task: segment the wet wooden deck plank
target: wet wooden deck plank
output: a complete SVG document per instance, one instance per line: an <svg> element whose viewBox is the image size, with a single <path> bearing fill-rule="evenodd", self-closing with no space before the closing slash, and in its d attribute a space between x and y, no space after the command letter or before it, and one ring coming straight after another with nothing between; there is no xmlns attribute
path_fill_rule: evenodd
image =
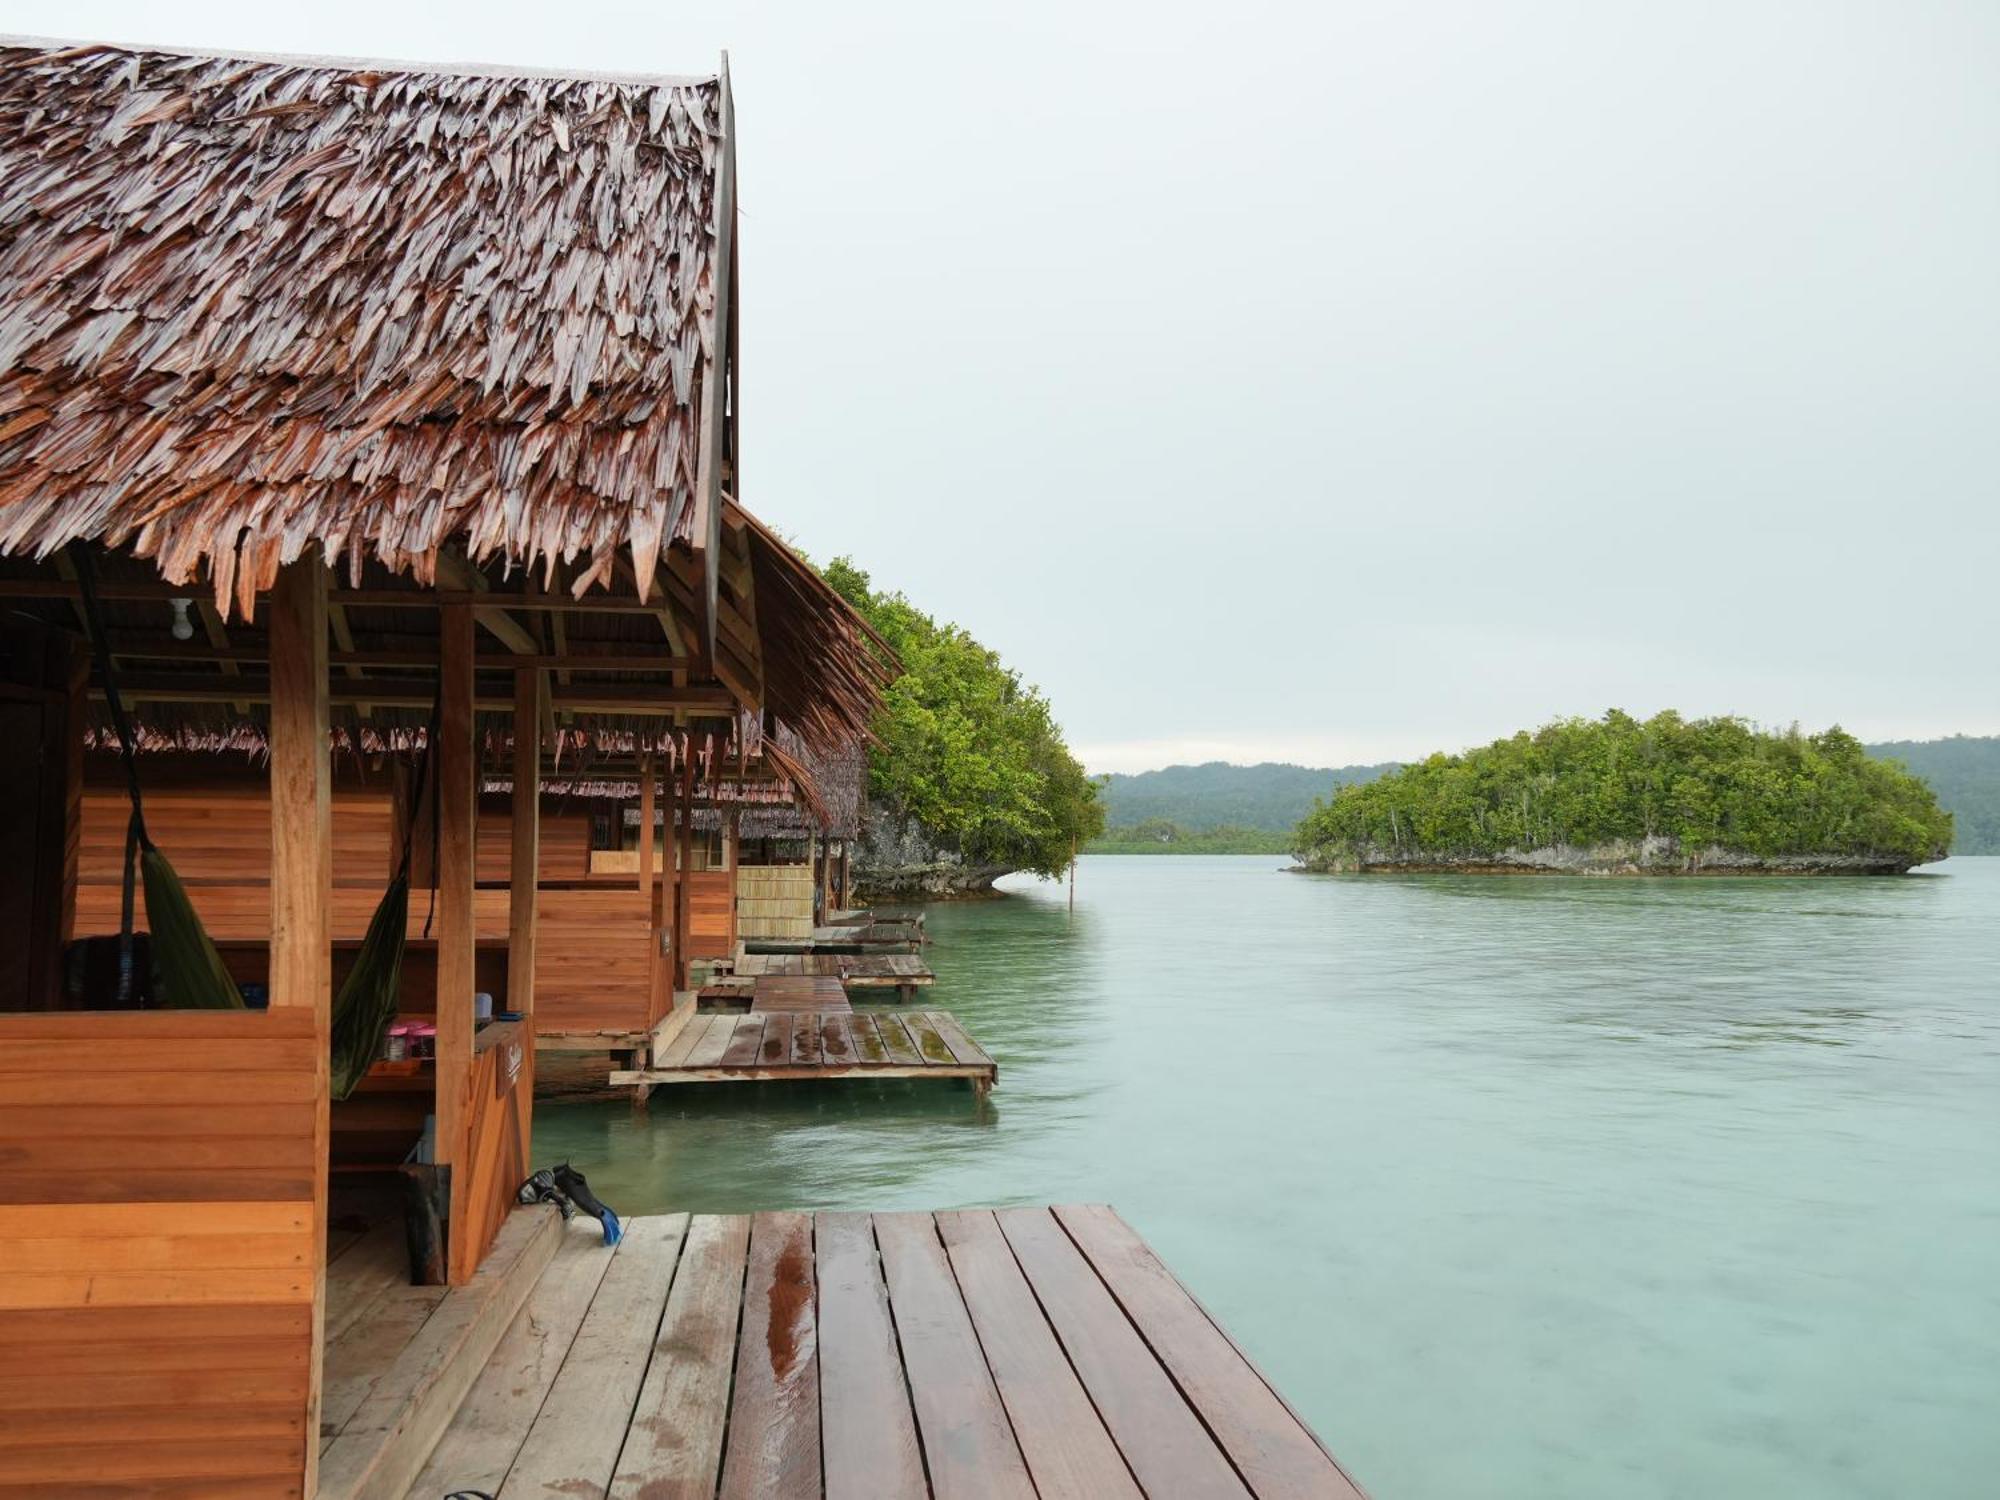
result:
<svg viewBox="0 0 2000 1500"><path fill-rule="evenodd" d="M794 1028L794 1017L788 1014L773 1014L765 1017L765 1025L758 1057L759 1067L789 1065L791 1053L791 1039Z"/></svg>
<svg viewBox="0 0 2000 1500"><path fill-rule="evenodd" d="M733 1033L717 1062L718 1067L749 1067L755 1064L760 1054L761 1043L766 1024L766 1017L757 1013L736 1017Z"/></svg>
<svg viewBox="0 0 2000 1500"><path fill-rule="evenodd" d="M901 1017L926 1065L950 1065L957 1061L927 1014L919 1012Z"/></svg>
<svg viewBox="0 0 2000 1500"><path fill-rule="evenodd" d="M673 1272L690 1221L686 1214L631 1219L564 1363L497 1496L499 1500L547 1500L551 1496L602 1496L610 1482L650 1360Z"/></svg>
<svg viewBox="0 0 2000 1500"><path fill-rule="evenodd" d="M855 1066L858 1056L850 1026L851 1015L838 1013L822 1013L819 1018L822 1065L829 1068L845 1068Z"/></svg>
<svg viewBox="0 0 2000 1500"><path fill-rule="evenodd" d="M892 1063L907 1066L921 1066L926 1061L906 1026L904 1017L885 1013L876 1015L879 1031Z"/></svg>
<svg viewBox="0 0 2000 1500"><path fill-rule="evenodd" d="M746 1215L699 1215L690 1225L644 1380L609 1492L614 1500L711 1500L720 1472L747 1259L750 1221Z"/></svg>
<svg viewBox="0 0 2000 1500"><path fill-rule="evenodd" d="M906 1381L870 1216L864 1213L820 1213L815 1220L815 1264L818 1289L818 1336L822 1397L822 1452L826 1500L924 1500L929 1494Z"/></svg>
<svg viewBox="0 0 2000 1500"><path fill-rule="evenodd" d="M747 1015L713 1014L697 1018L689 1027L690 1043L678 1062L664 1060L647 1069L612 1072L613 1085L799 1080L914 1078L969 1081L982 1090L997 1081L997 1065L947 1012L857 1014L843 1008L838 1011L780 1011Z"/></svg>
<svg viewBox="0 0 2000 1500"><path fill-rule="evenodd" d="M752 1220L735 1377L719 1500L820 1500L820 1392L811 1216L796 1212L757 1213Z"/></svg>
<svg viewBox="0 0 2000 1500"><path fill-rule="evenodd" d="M1042 1308L1101 1417L1142 1486L1150 1494L1170 1494L1190 1500L1242 1500L1250 1492L1092 1268L1047 1209L1005 1209L995 1216Z"/></svg>
<svg viewBox="0 0 2000 1500"><path fill-rule="evenodd" d="M815 1013L801 1013L794 1017L791 1061L794 1066L807 1067L817 1067L822 1061L819 1027L819 1016Z"/></svg>
<svg viewBox="0 0 2000 1500"><path fill-rule="evenodd" d="M1034 1499L1034 1488L945 1255L932 1215L922 1213L876 1215L874 1223L892 1309L934 1494L941 1500Z"/></svg>
<svg viewBox="0 0 2000 1500"><path fill-rule="evenodd" d="M1071 1206L1053 1210L1056 1217L1260 1500L1308 1500L1308 1496L1358 1500L1361 1492L1312 1433L1136 1233L1105 1206Z"/></svg>
<svg viewBox="0 0 2000 1500"><path fill-rule="evenodd" d="M866 1013L857 1013L852 1017L851 1032L857 1055L857 1061L861 1066L886 1065L890 1061L889 1054L878 1030L875 1017Z"/></svg>
<svg viewBox="0 0 2000 1500"><path fill-rule="evenodd" d="M528 1308L564 1308L540 1343L512 1329L411 1495L474 1484L509 1500L612 1496L619 1500L712 1500L763 1495L811 1500L917 1500L921 1497L1080 1500L1254 1494L1258 1500L1361 1500L1361 1492L1142 1240L1107 1208L1069 1208L870 1215L782 1213L637 1219L595 1285L567 1270L589 1253L565 1246Z"/></svg>
<svg viewBox="0 0 2000 1500"><path fill-rule="evenodd" d="M991 1211L941 1212L936 1217L952 1269L1041 1500L1142 1500L1141 1491L1054 1335Z"/></svg>
<svg viewBox="0 0 2000 1500"><path fill-rule="evenodd" d="M938 1011L925 1011L924 1015L943 1040L954 1060L962 1064L978 1066L996 1066L992 1057L979 1047L949 1013Z"/></svg>

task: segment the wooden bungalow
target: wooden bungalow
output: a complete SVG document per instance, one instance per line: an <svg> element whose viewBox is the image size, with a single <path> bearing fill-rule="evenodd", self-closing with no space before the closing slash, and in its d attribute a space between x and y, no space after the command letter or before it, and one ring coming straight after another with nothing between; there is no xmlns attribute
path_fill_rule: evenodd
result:
<svg viewBox="0 0 2000 1500"><path fill-rule="evenodd" d="M738 502L734 124L727 76L637 79L15 43L0 50L0 920L0 1496L432 1497L474 1482L498 1495L1357 1495L1309 1431L1148 1249L1109 1211L639 1218L616 1247L515 1195L531 1157L534 1034L568 977L619 958L584 940L554 963L565 902L600 897L564 782L629 774L640 802L631 913L652 1006L698 947L696 832L761 786L810 799L797 757L838 755L866 731L883 664L861 621ZM419 890L405 925L403 1007L427 998L435 1046L332 1103L345 982L406 851ZM401 1159L432 1285L413 1285L394 1228L329 1222L333 1186ZM793 1058L861 1031L777 1015L710 1018L715 1065L787 1037ZM648 797L671 799L677 859L654 879ZM125 879L136 852L147 875L143 917ZM514 1018L479 1021L477 993Z"/></svg>
<svg viewBox="0 0 2000 1500"><path fill-rule="evenodd" d="M442 1185L437 1268L452 1285L470 1284L507 1219L529 1159L536 1016L586 999L604 964L645 972L642 1007L685 980L699 885L632 886L631 953L603 954L564 925L565 902L601 894L544 887L577 830L541 796L513 794L625 760L690 808L764 780L800 792L774 730L828 754L864 733L883 670L857 618L737 501L734 126L727 78L580 78L63 46L0 47L0 755L0 908L11 936L0 993L0 1426L34 1438L4 1444L0 1491L276 1495L313 1493L317 1465L330 1166L420 1155ZM126 931L127 767L145 807L143 838L173 862L240 990L223 1009L174 1009L182 994L111 995L83 940ZM333 1109L328 1094L333 997L405 846L421 861L404 974L404 1015L429 1005L435 1053ZM404 796L410 750L422 744L428 795ZM520 1021L474 1022L478 990Z"/></svg>

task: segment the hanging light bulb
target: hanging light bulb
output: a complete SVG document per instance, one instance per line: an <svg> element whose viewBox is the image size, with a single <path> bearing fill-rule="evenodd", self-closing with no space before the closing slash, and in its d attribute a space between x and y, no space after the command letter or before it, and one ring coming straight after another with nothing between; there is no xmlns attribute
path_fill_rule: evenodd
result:
<svg viewBox="0 0 2000 1500"><path fill-rule="evenodd" d="M185 642L192 639L195 632L189 613L193 601L189 598L174 598L170 600L174 615L170 631L174 639Z"/></svg>

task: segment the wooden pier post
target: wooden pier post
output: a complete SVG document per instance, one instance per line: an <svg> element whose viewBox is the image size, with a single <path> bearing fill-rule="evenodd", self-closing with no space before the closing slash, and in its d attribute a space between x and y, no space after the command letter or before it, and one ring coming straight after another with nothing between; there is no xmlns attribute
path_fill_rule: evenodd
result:
<svg viewBox="0 0 2000 1500"><path fill-rule="evenodd" d="M515 674L513 785L511 816L507 1009L520 1014L524 1041L522 1077L517 1085L532 1099L536 1054L534 1026L540 832L539 807L540 734L547 703L547 676L541 669L518 669ZM521 1157L532 1164L532 1111L523 1111Z"/></svg>
<svg viewBox="0 0 2000 1500"><path fill-rule="evenodd" d="M689 987L690 902L693 865L694 760L691 739L683 758L679 805L680 819L675 897L674 960L675 994Z"/></svg>
<svg viewBox="0 0 2000 1500"><path fill-rule="evenodd" d="M306 1009L312 1014L312 1220L311 1321L304 1421L304 1493L312 1494L317 1484L324 1335L330 1090L332 843L326 571L316 545L298 560L281 568L269 598L271 829L269 992L272 1009Z"/></svg>
<svg viewBox="0 0 2000 1500"><path fill-rule="evenodd" d="M441 688L438 743L433 751L440 822L437 867L437 908L435 1087L435 1164L451 1170L447 1239L447 1280L455 1286L470 1280L482 1247L472 1245L468 1222L470 1163L461 1161L473 1046L473 996L477 986L475 910L476 749L474 739L474 617L469 604L446 604L441 608L439 653Z"/></svg>

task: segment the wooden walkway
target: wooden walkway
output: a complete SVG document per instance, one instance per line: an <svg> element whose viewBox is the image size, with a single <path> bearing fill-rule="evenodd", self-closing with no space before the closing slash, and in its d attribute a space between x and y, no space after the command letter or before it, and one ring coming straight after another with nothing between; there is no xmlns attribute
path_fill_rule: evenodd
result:
<svg viewBox="0 0 2000 1500"><path fill-rule="evenodd" d="M767 977L829 977L838 979L848 990L871 988L894 988L906 995L916 988L932 985L935 976L929 965L915 954L763 954L746 952L736 960L735 976L752 980Z"/></svg>
<svg viewBox="0 0 2000 1500"><path fill-rule="evenodd" d="M609 1081L615 1086L721 1082L782 1079L811 1080L886 1078L968 1079L980 1093L997 1081L997 1064L946 1011L870 1012L755 1010L748 1014L698 1013L647 1070L613 1071Z"/></svg>
<svg viewBox="0 0 2000 1500"><path fill-rule="evenodd" d="M852 1013L852 1007L846 996L845 989L837 978L818 976L766 976L755 980L752 992L751 1013L791 1012Z"/></svg>
<svg viewBox="0 0 2000 1500"><path fill-rule="evenodd" d="M1144 1242L1107 1207L925 1213L764 1213L749 1217L682 1214L631 1220L617 1250L605 1250L594 1226L573 1222L526 1303L477 1376L406 1495L421 1500L471 1488L505 1500L769 1497L773 1500L978 1500L1355 1499L1361 1494L1318 1441Z"/></svg>

